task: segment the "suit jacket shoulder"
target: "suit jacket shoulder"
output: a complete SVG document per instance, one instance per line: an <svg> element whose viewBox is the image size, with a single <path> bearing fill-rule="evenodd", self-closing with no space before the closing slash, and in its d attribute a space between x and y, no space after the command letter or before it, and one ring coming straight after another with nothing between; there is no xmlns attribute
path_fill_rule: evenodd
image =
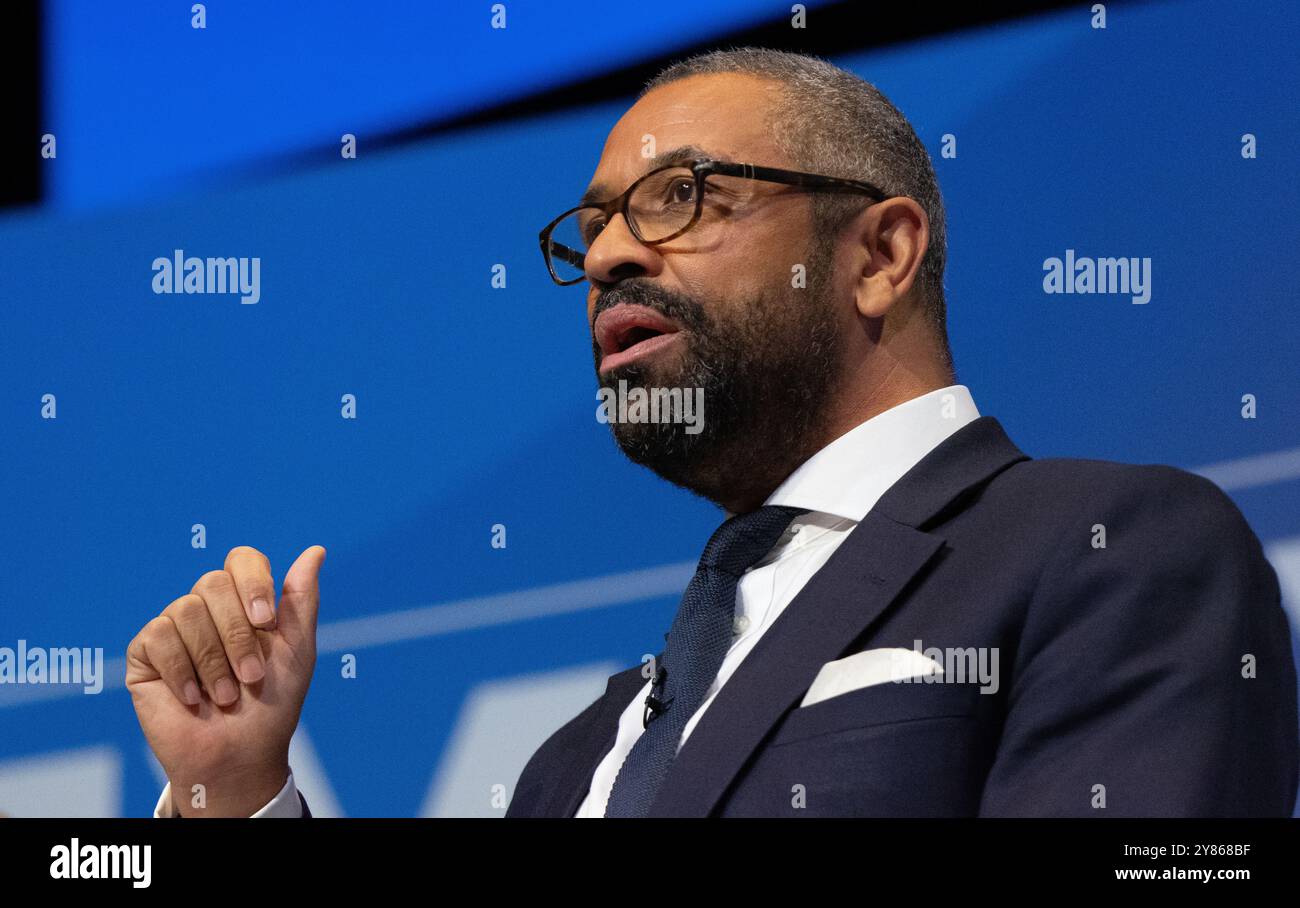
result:
<svg viewBox="0 0 1300 908"><path fill-rule="evenodd" d="M1297 791L1296 680L1289 624L1281 607L1278 581L1259 540L1234 502L1209 479L1170 466L1124 464L1091 460L1051 459L1018 463L993 481L1011 488L1021 518L1048 536L1017 640L1005 728L982 797L981 812L1002 815L1084 814L1238 816L1290 815Z"/></svg>

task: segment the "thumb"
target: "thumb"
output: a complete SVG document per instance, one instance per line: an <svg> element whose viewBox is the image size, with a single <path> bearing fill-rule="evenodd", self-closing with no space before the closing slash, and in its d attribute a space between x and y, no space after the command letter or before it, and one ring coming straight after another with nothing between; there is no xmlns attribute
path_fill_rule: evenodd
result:
<svg viewBox="0 0 1300 908"><path fill-rule="evenodd" d="M325 548L316 544L301 553L287 572L281 592L278 623L288 643L295 646L305 640L314 642L319 604L319 572L326 556Z"/></svg>

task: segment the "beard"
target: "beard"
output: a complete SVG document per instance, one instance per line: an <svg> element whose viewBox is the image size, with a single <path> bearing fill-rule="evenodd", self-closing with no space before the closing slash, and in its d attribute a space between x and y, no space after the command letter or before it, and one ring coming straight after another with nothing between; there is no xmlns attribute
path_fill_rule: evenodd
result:
<svg viewBox="0 0 1300 908"><path fill-rule="evenodd" d="M626 457L673 483L731 510L756 508L783 479L822 445L826 415L846 343L826 292L830 270L830 250L819 245L810 258L808 288L799 290L784 284L746 299L705 306L697 299L639 279L630 279L599 296L594 315L621 303L641 304L676 321L683 334L675 349L600 374L600 348L593 343L599 385L616 393L621 379L631 388L682 388L684 398L703 390L703 417L690 434L681 413L662 414L659 422L609 422L614 438Z"/></svg>

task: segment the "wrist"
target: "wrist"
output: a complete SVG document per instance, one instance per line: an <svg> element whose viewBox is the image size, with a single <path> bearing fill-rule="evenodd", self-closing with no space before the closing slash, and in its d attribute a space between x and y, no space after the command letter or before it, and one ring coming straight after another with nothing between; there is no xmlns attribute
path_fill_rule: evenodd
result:
<svg viewBox="0 0 1300 908"><path fill-rule="evenodd" d="M288 759L232 772L228 771L217 774L184 774L170 778L173 809L185 818L249 817L264 807L283 789L290 775Z"/></svg>

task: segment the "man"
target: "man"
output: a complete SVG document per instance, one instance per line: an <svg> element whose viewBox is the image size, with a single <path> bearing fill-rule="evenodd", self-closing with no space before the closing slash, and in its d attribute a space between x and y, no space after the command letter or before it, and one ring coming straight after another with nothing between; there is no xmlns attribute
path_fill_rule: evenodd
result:
<svg viewBox="0 0 1300 908"><path fill-rule="evenodd" d="M726 509L656 657L611 677L603 696L553 734L532 757L517 783L507 816L1038 816L1289 815L1297 790L1296 675L1276 578L1236 506L1209 481L1169 467L1028 458L955 380L944 327L942 202L927 153L902 115L871 85L818 59L748 48L687 59L656 78L610 133L585 202L543 231L543 252L556 282L584 280L600 387L680 390L656 419L613 419L613 435L629 458ZM324 553L314 546L289 569L275 631L269 566L259 552L241 547L132 641L128 680L142 725L170 780L157 815L309 815L288 771L287 750L313 664L318 571ZM702 424L679 418L692 391L707 404ZM169 797L203 783L204 805Z"/></svg>

